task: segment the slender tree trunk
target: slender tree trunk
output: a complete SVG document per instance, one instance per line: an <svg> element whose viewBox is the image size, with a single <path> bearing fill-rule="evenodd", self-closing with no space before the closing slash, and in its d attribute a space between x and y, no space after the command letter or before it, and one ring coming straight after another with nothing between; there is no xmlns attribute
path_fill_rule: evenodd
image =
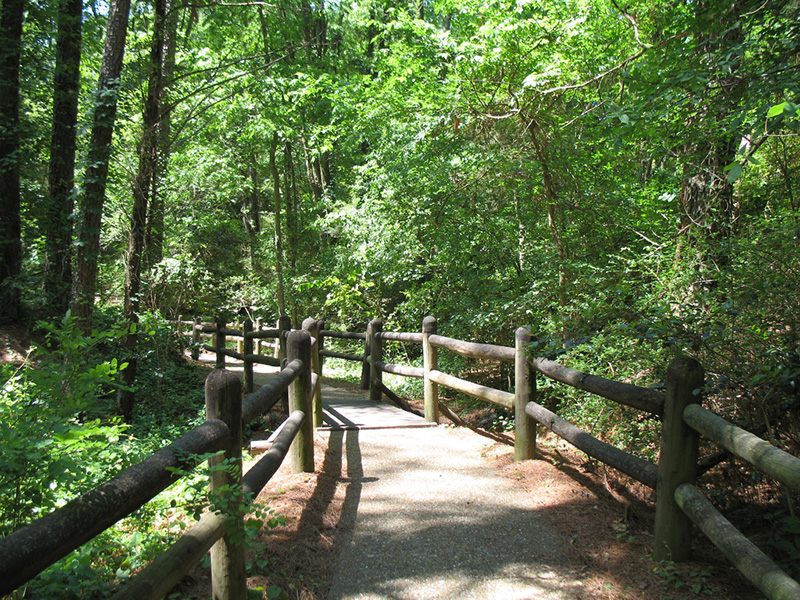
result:
<svg viewBox="0 0 800 600"><path fill-rule="evenodd" d="M59 7L53 106L53 122L49 171L49 194L45 227L45 294L49 315L64 315L69 306L69 295L72 278L71 260L72 224L72 214L74 210L74 176L78 106L80 87L80 68L82 33L82 10L83 4L81 0L61 0Z"/></svg>
<svg viewBox="0 0 800 600"><path fill-rule="evenodd" d="M19 158L20 152L19 112L19 71L24 8L24 0L4 0L0 9L0 216L0 303L0 321L12 321L17 319L21 312L20 290L17 279L21 272L22 259L20 203L21 203Z"/></svg>
<svg viewBox="0 0 800 600"><path fill-rule="evenodd" d="M276 155L279 138L278 131L274 132L272 142L270 146L269 163L270 170L273 182L274 217L275 223L274 228L275 234L274 238L275 242L275 261L277 296L279 315L286 315L286 305L284 289L283 270L283 238L281 226L281 199L279 175L276 162Z"/></svg>
<svg viewBox="0 0 800 600"><path fill-rule="evenodd" d="M180 4L180 0L167 0L165 8L166 13L164 22L161 75L162 95L160 103L160 121L158 129L159 136L156 167L151 188L150 203L147 214L147 221L145 241L145 255L146 267L150 267L159 263L163 257L164 227L164 199L159 185L166 173L171 147L171 110L166 106L164 96L174 75L178 20Z"/></svg>
<svg viewBox="0 0 800 600"><path fill-rule="evenodd" d="M694 256L697 277L689 292L708 292L716 287L718 275L730 262L728 238L734 235L741 208L734 198L734 186L728 182L725 167L734 161L741 136L726 134L720 124L728 121L737 110L745 88L737 73L741 58L736 52L740 52L744 34L738 23L743 3L735 2L729 5L717 7L720 11L709 30L698 33L697 46L704 55L726 55L730 65L727 71L716 79L710 87L717 90L713 101L693 116L686 128L696 130L695 141L685 147L685 161L680 193L678 197L682 237L679 241L676 260L681 261L687 246L696 246ZM702 17L710 11L710 2L702 1L697 4L698 16Z"/></svg>
<svg viewBox="0 0 800 600"><path fill-rule="evenodd" d="M306 170L307 176L312 192L314 199L318 202L322 200L323 196L323 188L319 176L319 171L316 167L316 161L312 160L308 146L304 137L301 140L303 148Z"/></svg>
<svg viewBox="0 0 800 600"><path fill-rule="evenodd" d="M298 242L297 235L297 211L298 209L294 167L291 142L287 140L284 144L284 196L286 203L286 223L288 232L289 252L288 250L289 264L293 269L296 265L296 251Z"/></svg>
<svg viewBox="0 0 800 600"><path fill-rule="evenodd" d="M114 128L130 6L130 0L110 0L107 30L102 64L97 89L81 209L81 219L78 235L78 243L72 297L72 314L78 318L81 329L85 332L90 331L95 296L102 220Z"/></svg>
<svg viewBox="0 0 800 600"><path fill-rule="evenodd" d="M261 205L260 184L257 167L253 164L248 165L248 176L251 182L252 191L245 195L243 210L243 221L248 235L250 266L251 272L255 273L259 271L258 258L259 253L258 242L258 235L261 230L261 222L260 217ZM254 163L255 159L249 159Z"/></svg>
<svg viewBox="0 0 800 600"><path fill-rule="evenodd" d="M133 187L133 206L131 217L127 258L124 310L124 317L129 329L124 341L128 366L123 372L123 380L126 387L120 391L119 402L120 412L127 421L131 421L135 399L133 386L137 371L138 356L137 348L141 282L141 269L144 250L149 195L154 194L154 183L158 165L159 131L163 82L162 78L164 26L166 11L165 0L154 0L153 38L151 46L148 91L144 109L142 140L139 149L139 164Z"/></svg>
<svg viewBox="0 0 800 600"><path fill-rule="evenodd" d="M549 227L553 238L553 242L558 256L559 290L558 294L560 305L565 306L567 302L567 292L566 287L569 255L558 224L559 199L552 173L550 166L550 160L547 149L539 135L540 128L538 124L523 117L523 121L528 131L542 174L542 181Z"/></svg>

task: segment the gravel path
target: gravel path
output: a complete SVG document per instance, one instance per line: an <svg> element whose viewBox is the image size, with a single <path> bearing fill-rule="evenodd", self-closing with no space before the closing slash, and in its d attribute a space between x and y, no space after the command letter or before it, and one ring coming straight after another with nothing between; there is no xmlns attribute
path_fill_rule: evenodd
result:
<svg viewBox="0 0 800 600"><path fill-rule="evenodd" d="M580 576L582 565L568 563L564 549L567 542L556 534L538 512L531 496L492 467L481 455L491 443L475 433L443 427L376 428L361 422L362 429L319 431L315 435L330 435L329 445L342 455L346 468L346 493L337 541L340 549L328 600L579 600L582 596ZM323 385L323 402L329 400L334 411L345 410L349 399L355 412L346 413L349 421L371 418L374 408L396 409L386 404L365 403L365 396ZM263 385L276 370L258 365L255 374L256 385ZM226 366L233 371L242 370L236 363Z"/></svg>
<svg viewBox="0 0 800 600"><path fill-rule="evenodd" d="M349 483L341 527L341 550L329 596L330 600L492 599L497 600L525 599L560 600L581 598L581 585L574 576L580 565L565 564L562 550L567 542L555 535L537 514L530 497L489 466L480 455L487 443L480 436L459 434L441 426L437 428L347 431L331 438L331 443L343 443Z"/></svg>

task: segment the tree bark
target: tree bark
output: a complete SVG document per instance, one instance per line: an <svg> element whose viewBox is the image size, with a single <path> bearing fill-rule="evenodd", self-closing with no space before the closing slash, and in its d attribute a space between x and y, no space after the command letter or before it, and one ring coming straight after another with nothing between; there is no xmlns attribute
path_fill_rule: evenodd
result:
<svg viewBox="0 0 800 600"><path fill-rule="evenodd" d="M249 253L251 273L259 272L258 258L259 254L258 235L261 230L261 221L260 217L261 205L261 199L259 175L256 167L254 158L247 158L251 163L247 168L247 174L251 182L252 190L244 195L243 218L246 231L248 235Z"/></svg>
<svg viewBox="0 0 800 600"><path fill-rule="evenodd" d="M163 72L164 27L166 15L166 0L154 0L153 36L150 55L150 71L147 96L144 109L142 138L139 149L139 162L133 188L133 206L131 217L127 257L124 309L124 319L129 328L124 341L128 366L123 372L123 380L125 384L119 395L119 411L127 421L131 421L135 399L133 386L137 371L138 357L137 353L139 316L142 262L144 250L149 198L154 192L157 169L160 137L159 132L163 87Z"/></svg>
<svg viewBox="0 0 800 600"><path fill-rule="evenodd" d="M45 297L48 315L57 316L65 314L69 307L69 295L72 278L71 258L72 226L72 214L74 210L74 176L78 107L80 87L80 68L82 33L82 2L78 0L61 0L59 6L53 105L53 121L49 170L49 194L45 227L45 254L44 273Z"/></svg>
<svg viewBox="0 0 800 600"><path fill-rule="evenodd" d="M286 221L289 247L288 252L289 264L293 269L296 264L297 247L298 241L297 221L298 202L291 142L287 140L284 144L284 196L286 204Z"/></svg>
<svg viewBox="0 0 800 600"><path fill-rule="evenodd" d="M96 286L102 220L114 128L130 6L130 0L110 0L107 30L102 64L96 94L91 137L89 146L81 210L81 219L78 235L78 246L72 292L72 314L77 317L81 331L88 332L91 328Z"/></svg>
<svg viewBox="0 0 800 600"><path fill-rule="evenodd" d="M165 14L163 32L163 45L161 53L161 77L162 93L159 110L160 114L157 158L147 215L144 257L146 268L160 263L163 257L164 225L164 203L159 184L166 172L171 148L171 111L163 98L174 75L178 20L180 0L167 0L165 6Z"/></svg>
<svg viewBox="0 0 800 600"><path fill-rule="evenodd" d="M279 175L276 162L276 154L279 138L277 130L273 135L272 142L270 146L269 163L270 171L273 181L274 219L275 260L276 280L278 310L280 315L286 314L286 305L284 289L283 272L283 238L281 226L281 196Z"/></svg>
<svg viewBox="0 0 800 600"><path fill-rule="evenodd" d="M552 173L550 166L550 161L546 147L538 134L540 126L535 120L522 117L525 126L528 132L533 146L534 152L542 173L542 181L549 227L553 237L553 241L558 257L559 289L559 302L564 307L567 303L567 292L566 288L568 263L569 255L558 224L559 199Z"/></svg>
<svg viewBox="0 0 800 600"><path fill-rule="evenodd" d="M687 123L688 128L697 132L692 139L701 140L685 146L685 161L680 193L678 198L681 230L684 238L678 246L678 261L684 245L699 241L697 256L698 288L708 292L716 286L716 271L726 266L730 261L725 240L734 234L740 208L734 197L734 187L727 179L726 166L734 162L741 136L725 132L724 124L737 110L745 88L737 73L742 58L734 55L744 39L743 31L737 24L742 7L742 2L736 2L714 14L716 18L708 17L712 7L710 2L700 2L696 7L698 18L709 18L709 30L697 32L697 46L704 55L724 55L733 59L726 74L717 77L707 88L715 90L715 98L708 98L703 109Z"/></svg>
<svg viewBox="0 0 800 600"><path fill-rule="evenodd" d="M20 151L19 110L19 71L24 8L24 0L4 0L0 11L0 215L0 311L0 321L13 321L19 317L21 312L21 296L17 279L21 272L22 258L20 204L21 200L19 159Z"/></svg>

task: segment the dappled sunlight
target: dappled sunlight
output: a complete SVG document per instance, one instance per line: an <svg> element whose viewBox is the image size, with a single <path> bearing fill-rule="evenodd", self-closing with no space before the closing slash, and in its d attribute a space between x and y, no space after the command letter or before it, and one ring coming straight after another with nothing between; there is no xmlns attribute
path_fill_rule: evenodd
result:
<svg viewBox="0 0 800 600"><path fill-rule="evenodd" d="M458 437L441 428L430 430L359 431L357 448L347 446L347 465L359 460L363 474L369 481L350 483L360 486L358 506L344 505L345 514L357 510L354 528L343 536L338 568L330 598L574 598L581 585L574 577L582 565L570 562L563 538L555 534L546 519L541 519L529 495L487 465L480 456L487 442L478 436Z"/></svg>

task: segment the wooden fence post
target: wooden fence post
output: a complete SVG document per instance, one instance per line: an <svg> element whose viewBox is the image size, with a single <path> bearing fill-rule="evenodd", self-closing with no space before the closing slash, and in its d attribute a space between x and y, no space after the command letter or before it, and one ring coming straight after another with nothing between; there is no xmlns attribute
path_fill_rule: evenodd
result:
<svg viewBox="0 0 800 600"><path fill-rule="evenodd" d="M360 390L366 390L370 389L370 383L371 379L370 374L371 367L370 362L372 343L372 326L374 319L368 323L366 333L364 348L364 360L362 364L362 369L360 385Z"/></svg>
<svg viewBox="0 0 800 600"><path fill-rule="evenodd" d="M216 325L216 341L215 345L216 351L216 368L223 369L225 368L225 364L226 358L223 350L226 349L226 336L222 331L226 326L226 322L222 320L217 320Z"/></svg>
<svg viewBox="0 0 800 600"><path fill-rule="evenodd" d="M308 332L310 337L317 341L311 345L311 371L317 375L317 383L313 386L312 397L312 420L314 429L322 426L321 380L319 345L320 341L319 330L319 321L309 317L302 322L302 329Z"/></svg>
<svg viewBox="0 0 800 600"><path fill-rule="evenodd" d="M439 423L438 388L438 384L430 379L430 371L434 370L438 370L438 349L430 344L429 337L437 332L437 323L435 318L429 315L423 319L422 325L423 343L424 389L424 412L426 422Z"/></svg>
<svg viewBox="0 0 800 600"><path fill-rule="evenodd" d="M247 336L253 332L253 321L247 317L242 324L243 336L242 353L244 356L244 391L252 394L254 386L254 362L247 357L254 354L254 339Z"/></svg>
<svg viewBox="0 0 800 600"><path fill-rule="evenodd" d="M256 338L254 341L254 353L259 356L262 355L263 346L262 343L263 340L260 338ZM262 321L261 317L257 317L253 327L254 331L262 331Z"/></svg>
<svg viewBox="0 0 800 600"><path fill-rule="evenodd" d="M216 369L208 375L205 385L206 419L220 419L229 426L230 438L223 455L208 459L211 468L210 495L213 502L214 490L223 489L226 496L223 505L232 507L232 511L227 511L227 532L211 549L212 596L216 600L247 600L244 537L244 523L240 508L242 500L241 486L242 462L241 385L238 375L223 369Z"/></svg>
<svg viewBox="0 0 800 600"><path fill-rule="evenodd" d="M277 328L279 331L279 336L276 342L275 357L281 360L287 358L287 343L286 336L292 327L290 318L286 315L281 315L277 322Z"/></svg>
<svg viewBox="0 0 800 600"><path fill-rule="evenodd" d="M516 330L515 339L515 398L514 402L515 414L515 439L514 462L536 458L536 436L537 430L536 421L527 414L525 410L526 405L535 398L536 383L535 374L528 361L527 348L530 343L530 332L526 329L521 327Z"/></svg>
<svg viewBox="0 0 800 600"><path fill-rule="evenodd" d="M192 341L191 356L193 360L199 360L200 345L201 337L201 331L197 328L202 326L202 318L197 316L194 320L191 339Z"/></svg>
<svg viewBox="0 0 800 600"><path fill-rule="evenodd" d="M324 337L322 332L325 328L325 320L318 320L317 324L318 336L319 367L319 377L321 382L322 377L324 362L325 357L321 354L324 349Z"/></svg>
<svg viewBox="0 0 800 600"><path fill-rule="evenodd" d="M370 400L376 402L380 402L382 397L382 372L376 366L377 363L382 361L383 347L382 341L378 336L383 330L383 322L379 319L375 319L370 322L368 328L369 336L371 336L371 341L369 361L370 378L369 382Z"/></svg>
<svg viewBox="0 0 800 600"><path fill-rule="evenodd" d="M704 373L700 364L692 358L682 357L673 361L668 367L666 383L666 395L662 425L661 445L658 470L653 557L656 561L668 560L678 562L689 560L691 556L691 520L682 512L675 499L675 490L683 483L693 484L696 478L699 440L699 434L684 423L683 412L687 405L700 402L700 396L697 392L704 382Z"/></svg>
<svg viewBox="0 0 800 600"><path fill-rule="evenodd" d="M287 360L290 362L295 359L300 359L303 363L303 371L289 387L289 413L299 410L305 414L305 419L295 439L290 447L292 473L305 472L314 472L314 453L312 401L313 391L311 387L311 346L309 332L302 330L292 330L288 336Z"/></svg>

